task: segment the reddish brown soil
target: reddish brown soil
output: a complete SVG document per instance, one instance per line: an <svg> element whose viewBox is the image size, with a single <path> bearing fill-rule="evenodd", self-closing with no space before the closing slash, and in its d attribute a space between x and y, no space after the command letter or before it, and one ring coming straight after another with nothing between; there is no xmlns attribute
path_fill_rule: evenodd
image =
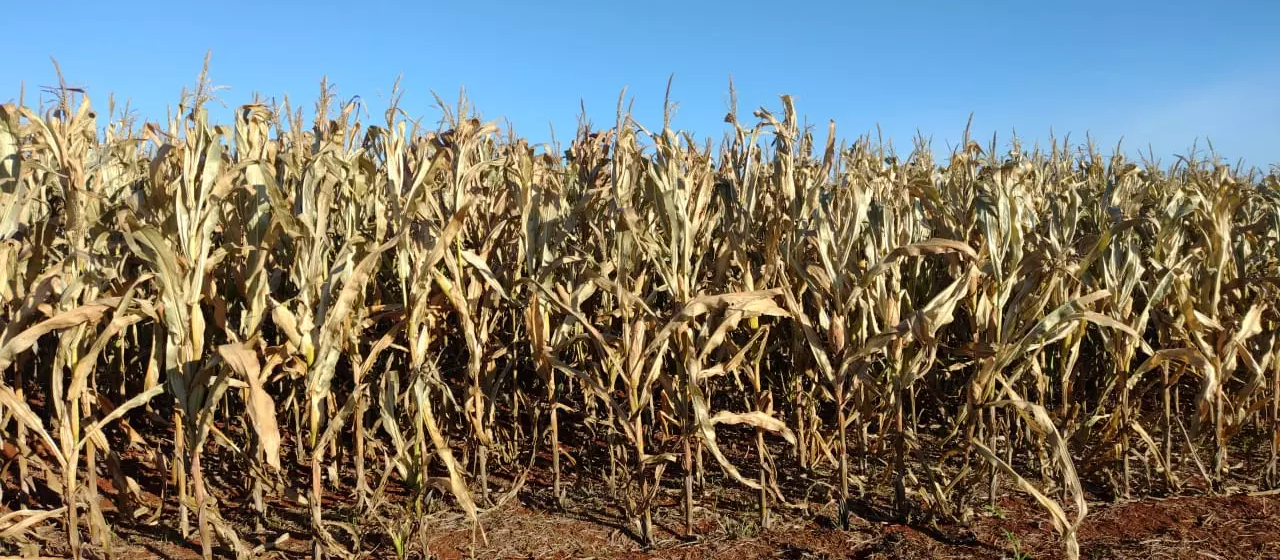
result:
<svg viewBox="0 0 1280 560"><path fill-rule="evenodd" d="M849 531L829 527L819 520L793 520L756 534L736 535L716 524L693 542L669 535L650 550L644 550L620 532L600 524L516 508L495 516L488 524L488 546L477 547L476 558L722 559L805 559L1016 558L1019 551L1027 558L1048 559L1065 557L1063 546L1043 513L1027 500L1005 499L1003 519L992 516L978 519L969 527L909 527L890 523L855 520ZM1199 497L1141 501L1106 506L1096 503L1080 530L1081 558L1095 560L1129 558L1158 559L1249 559L1280 558L1280 496ZM442 559L469 558L470 531L458 528L432 539L432 552Z"/></svg>
<svg viewBox="0 0 1280 560"><path fill-rule="evenodd" d="M481 516L485 539L475 541L474 558L625 559L803 559L1014 558L1063 559L1064 548L1045 515L1032 500L1019 494L1004 497L998 508L979 515L966 527L954 525L904 525L854 516L847 531L834 527L835 505L814 503L809 516L798 512L775 518L770 530L757 531L753 510L733 501L717 508L717 491L707 493L695 517L700 535L694 539L682 538L683 521L678 492L665 497L655 518L658 527L657 544L643 548L619 522L619 514L603 500L587 496L561 510L535 505L550 497L548 492L531 490ZM1159 559L1247 559L1280 558L1280 494L1197 496L1142 500L1115 504L1094 503L1080 530L1081 558L1093 560L1128 558ZM116 523L115 557L136 560L147 558L199 559L198 536L183 540L175 531L176 515L170 513L155 525ZM229 508L223 513L252 547L288 532L292 537L260 556L266 558L304 558L310 556L307 509L297 504L277 503L264 534L254 534L251 523ZM461 515L439 502L411 538L409 558L425 558L420 552L424 543L433 558L449 560L473 557L472 531ZM364 558L395 558L393 546L368 518L363 543ZM67 554L60 526L48 522L35 531L43 556ZM350 504L335 503L328 516L341 521ZM86 556L106 558L106 552L87 545ZM228 549L218 548L218 556L231 555ZM104 495L103 509L112 507Z"/></svg>
<svg viewBox="0 0 1280 560"><path fill-rule="evenodd" d="M359 558L396 558L390 534L395 520L418 520L405 526L407 559L503 558L694 559L752 560L756 559L1065 558L1063 542L1040 507L1024 493L1006 493L996 507L983 509L967 524L901 523L892 520L885 502L855 504L848 529L838 528L835 500L813 480L831 480L829 473L819 473L810 481L795 473L781 472L780 486L799 509L776 510L770 530L758 530L755 494L724 478L712 461L707 466L707 479L695 512L696 538L685 538L679 473L668 473L654 511L656 544L647 548L640 545L605 488L597 468L566 461L566 507L554 507L547 461L539 461L507 501L486 509L481 517L482 539L447 497L434 491L415 516L406 513L413 503L393 483L375 511L360 510L352 498L350 470L342 469L343 487L328 492L323 512L334 538L344 546L360 549ZM1187 495L1112 503L1091 493L1088 513L1078 534L1083 559L1280 559L1280 492L1237 491L1216 497L1188 489ZM200 559L194 512L188 539L180 535L174 488L165 489L164 477L136 446L122 461L123 469L143 490L135 506L164 507L153 523L126 520L115 511L115 489L104 469L99 477L100 505L114 532L112 552L88 544L85 557L136 560L151 558ZM217 492L219 513L249 547L267 546L262 558L306 558L311 556L310 510L292 498L273 499L260 532L248 507L248 474L227 467L210 451L207 478ZM0 540L0 554L66 556L69 552L60 519L37 525L23 540ZM55 508L60 499L36 479L37 495L28 497L17 492L16 468L11 463L0 475L4 487L0 517L14 510ZM495 499L508 494L522 466L496 467L491 486ZM286 482L298 491L308 483L309 471L296 463ZM381 476L380 465L370 464L370 479L376 484ZM234 557L222 542L214 551L218 557ZM89 542L86 519L82 516L85 543ZM732 454L746 455L747 447Z"/></svg>

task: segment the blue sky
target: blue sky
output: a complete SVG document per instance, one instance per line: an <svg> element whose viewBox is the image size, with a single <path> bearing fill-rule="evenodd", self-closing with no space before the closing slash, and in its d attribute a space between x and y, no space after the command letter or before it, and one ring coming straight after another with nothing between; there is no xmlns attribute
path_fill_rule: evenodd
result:
<svg viewBox="0 0 1280 560"><path fill-rule="evenodd" d="M1004 143L1014 129L1028 142L1070 132L1074 142L1090 132L1108 151L1123 134L1127 150L1152 148L1166 165L1198 139L1208 138L1226 159L1263 167L1280 161L1280 5L1275 0L1206 2L1133 0L1045 2L756 2L752 1L536 2L297 2L69 2L50 9L31 1L6 6L7 30L11 47L0 71L0 101L16 99L22 82L29 100L57 81L49 57L56 57L69 83L85 87L101 109L112 92L146 119L161 120L184 86L194 83L206 50L212 50L211 76L228 107L248 102L255 92L278 97L286 93L309 109L326 74L342 98L358 94L368 103L371 119L380 121L392 83L402 74L403 109L431 124L439 118L430 89L452 103L462 85L486 119L507 117L518 133L537 141L548 141L551 124L561 140L572 134L582 101L595 125L611 125L619 92L626 86L642 125L659 128L666 78L674 73L673 98L680 103L674 124L702 138L722 138L730 75L736 83L742 120L761 105L778 109L780 93L793 94L799 111L821 132L832 118L845 139L880 128L905 153L918 129L940 150L957 141L970 114L984 145L994 131Z"/></svg>

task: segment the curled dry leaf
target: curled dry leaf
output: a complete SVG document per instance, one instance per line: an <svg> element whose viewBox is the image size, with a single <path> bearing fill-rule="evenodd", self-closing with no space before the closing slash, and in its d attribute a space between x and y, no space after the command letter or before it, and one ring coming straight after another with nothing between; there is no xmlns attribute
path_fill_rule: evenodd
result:
<svg viewBox="0 0 1280 560"><path fill-rule="evenodd" d="M277 470L281 469L280 447L281 437L276 416L276 405L264 385L267 375L262 369L258 356L255 350L241 343L219 345L218 352L221 357L248 386L247 412L269 466Z"/></svg>

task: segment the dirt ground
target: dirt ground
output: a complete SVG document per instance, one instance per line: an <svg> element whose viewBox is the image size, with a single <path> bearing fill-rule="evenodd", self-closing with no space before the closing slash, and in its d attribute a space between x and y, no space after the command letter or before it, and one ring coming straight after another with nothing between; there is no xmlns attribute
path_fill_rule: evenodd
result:
<svg viewBox="0 0 1280 560"><path fill-rule="evenodd" d="M565 509L547 506L551 493L530 490L482 514L483 537L475 537L465 519L442 502L421 517L421 525L403 528L409 537L408 557L447 560L467 558L628 559L759 559L1064 558L1064 546L1041 509L1024 495L1012 494L1001 499L997 508L988 508L967 525L902 525L868 510L852 516L847 531L836 526L835 504L814 504L810 513L787 512L773 518L770 529L761 531L751 508L731 500L716 504L718 494L730 491L707 492L695 516L699 536L685 539L679 493L664 495L656 513L657 543L644 548L620 522L618 513L592 499L582 500L594 506L575 507L572 493ZM1247 559L1280 558L1280 493L1256 493L1227 496L1188 496L1115 503L1093 503L1079 532L1082 559ZM307 508L277 504L261 534L229 507L222 512L251 546L270 542L262 558L305 558L310 556ZM140 560L147 558L199 559L198 536L183 540L175 529L176 513L153 525L118 523L113 557ZM357 522L365 558L396 558L393 544L374 523ZM50 524L37 530L43 555L66 554L60 529ZM325 515L340 522L351 506L335 504ZM90 546L85 549L89 557L107 557L106 552ZM217 548L218 554L230 556L230 550Z"/></svg>
<svg viewBox="0 0 1280 560"><path fill-rule="evenodd" d="M484 509L478 534L444 493L434 492L416 506L392 483L374 511L358 509L352 495L348 468L339 474L346 483L326 496L323 512L336 541L362 551L358 558L397 558L393 534L403 535L405 559L498 559L846 559L983 558L1064 559L1064 545L1045 512L1027 494L1004 491L996 507L982 507L967 524L901 523L894 519L885 500L855 501L847 529L841 527L826 473L815 473L813 480L792 471L781 472L779 482L794 507L775 509L769 529L760 530L754 492L726 479L713 462L707 465L705 485L697 491L696 536L685 537L679 473L668 473L654 510L656 541L650 548L640 545L599 475L599 466L566 464L564 507L555 504L546 456L533 463L496 469L491 479L495 504ZM1082 559L1280 559L1280 491L1262 491L1242 485L1212 497L1188 484L1182 495L1121 501L1099 494L1089 495L1088 514L1078 532ZM114 531L112 551L85 545L85 557L136 560L151 558L198 559L201 551L193 513L189 538L181 537L173 487L165 488L164 477L135 449L123 458L123 468L142 488L135 505L164 508L127 520L115 512L115 490L108 476L99 476L100 504ZM267 518L256 521L250 509L245 472L221 468L215 453L210 453L207 477L217 493L219 513L249 548L262 547L261 558L307 558L311 556L310 508L288 497L269 502ZM48 521L29 532L24 542L0 539L0 554L65 557L69 552L60 522ZM29 497L18 492L12 464L0 472L4 492L0 516L21 509L45 509L60 502L55 493ZM295 464L289 484L304 489L310 472ZM219 557L233 557L232 551L221 542L214 550ZM380 465L369 466L375 485L381 474Z"/></svg>
<svg viewBox="0 0 1280 560"><path fill-rule="evenodd" d="M486 528L489 545L477 547L477 558L730 559L765 559L1064 558L1063 547L1044 515L1024 500L1008 499L1003 502L1004 517L983 517L968 527L910 527L891 523L856 519L848 531L835 528L824 518L783 522L766 531L743 534L737 527L713 526L703 537L687 541L669 534L651 550L641 549L618 529L575 516L555 516L518 507L494 516ZM1238 496L1217 498L1182 498L1094 507L1081 528L1080 542L1083 559L1247 559L1280 558L1280 499L1275 496ZM432 538L432 552L442 559L465 558L469 555L470 531L457 530Z"/></svg>
<svg viewBox="0 0 1280 560"><path fill-rule="evenodd" d="M492 518L487 529L488 545L477 548L477 558L733 559L763 559L1064 558L1064 550L1045 515L1030 502L1011 497L1002 502L1003 515L982 517L969 527L905 526L885 521L854 520L848 531L833 527L829 517L781 522L765 532L744 531L731 522L711 524L700 538L688 541L669 534L651 550L643 550L616 528L579 517L550 515L516 507ZM1156 559L1245 559L1280 558L1280 496L1241 496L1212 498L1180 498L1093 506L1080 531L1081 558L1093 560L1131 558ZM467 558L471 532L459 530L432 539L432 551L442 559Z"/></svg>

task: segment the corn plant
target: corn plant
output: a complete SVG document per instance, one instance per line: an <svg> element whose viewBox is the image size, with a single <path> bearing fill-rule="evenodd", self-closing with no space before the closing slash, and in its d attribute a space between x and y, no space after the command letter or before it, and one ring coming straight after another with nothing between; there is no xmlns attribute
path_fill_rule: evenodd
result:
<svg viewBox="0 0 1280 560"><path fill-rule="evenodd" d="M222 516L229 508L248 507L259 535L273 531L270 507L305 509L314 557L368 553L367 533L387 532L401 557L426 540L427 515L445 503L462 510L481 551L484 514L525 497L540 457L548 457L551 503L568 511L586 485L605 484L638 541L658 543L659 505L676 496L688 536L716 469L755 496L758 524L833 502L846 524L859 501L888 500L901 518L966 523L984 492L989 505L1009 490L1023 492L1046 510L1070 558L1079 557L1086 483L1098 483L1117 497L1275 485L1280 479L1280 314L1280 176L1192 153L1165 167L1053 138L1046 149L970 138L940 159L921 137L905 155L872 134L841 142L832 121L819 144L789 96L740 118L732 83L725 139L717 145L672 128L674 105L667 99L660 127L644 128L620 98L615 119L601 130L584 119L566 148L534 146L498 121L486 122L463 98L432 130L401 109L398 86L383 120L369 125L360 98L339 99L326 81L310 117L295 104L255 97L222 126L209 116L217 95L206 70L165 121L142 122L110 101L104 122L83 91L60 82L49 101L0 104L0 431L16 488L42 502L0 515L0 537L28 543L41 524L57 524L75 558L113 550L118 522L171 523L205 555L253 556L285 536L255 544ZM826 504L792 493L781 472L792 465L830 493ZM153 503L128 468L131 464L163 473ZM247 472L244 487L225 487L209 471ZM741 432L750 456L724 442ZM102 507L100 482L113 488L111 507Z"/></svg>

